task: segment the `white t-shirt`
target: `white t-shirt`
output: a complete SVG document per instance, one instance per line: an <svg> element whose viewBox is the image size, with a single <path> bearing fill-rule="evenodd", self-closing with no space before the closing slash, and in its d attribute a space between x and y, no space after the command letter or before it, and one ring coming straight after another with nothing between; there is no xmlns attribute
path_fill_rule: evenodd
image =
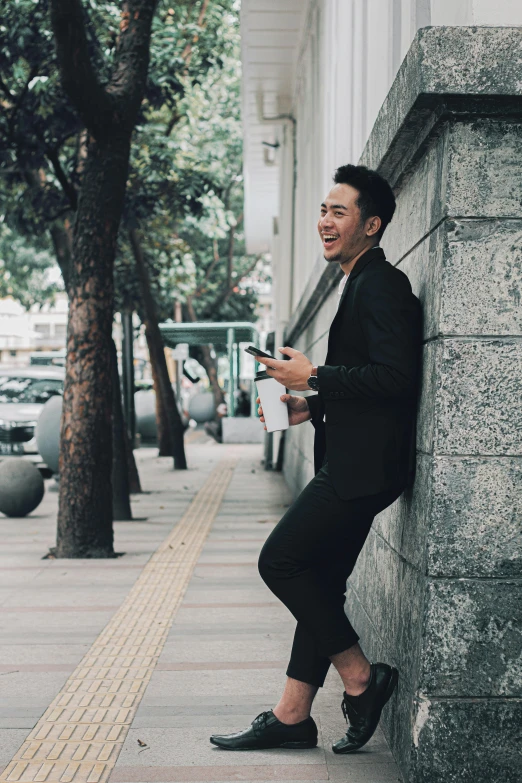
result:
<svg viewBox="0 0 522 783"><path fill-rule="evenodd" d="M338 295L339 301L341 297L346 284L349 276L349 273L348 275L344 275L339 284L338 291Z"/></svg>
<svg viewBox="0 0 522 783"><path fill-rule="evenodd" d="M341 280L339 284L338 291L338 298L340 299L347 282L350 273L347 274L349 275L345 275ZM374 246L370 249L376 249L380 247L378 244L377 246Z"/></svg>

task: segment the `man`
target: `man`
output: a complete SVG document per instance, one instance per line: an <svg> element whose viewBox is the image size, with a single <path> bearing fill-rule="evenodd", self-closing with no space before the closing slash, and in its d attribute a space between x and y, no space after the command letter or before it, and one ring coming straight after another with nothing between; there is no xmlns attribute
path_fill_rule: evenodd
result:
<svg viewBox="0 0 522 783"><path fill-rule="evenodd" d="M350 753L364 746L375 732L383 708L397 686L398 670L384 663L369 664L344 609L346 583L370 529L374 516L393 503L407 486L413 466L414 428L421 335L421 310L406 275L387 261L378 241L394 215L395 201L391 188L380 175L361 166L344 165L335 172L334 185L322 205L318 226L327 263L339 263L345 275L340 284L340 302L329 332L328 351L324 365L315 367L303 353L288 347L280 349L288 360L259 359L285 388L297 391L312 389L318 394L306 397L285 394L280 398L288 403L291 426L311 420L315 428L314 452L316 475L284 515L264 545L258 562L262 579L298 619L284 693L275 708L258 716L247 730L234 735L210 737L212 743L226 749L293 748L314 747L317 743L317 727L310 715L313 700L332 662L344 683L342 709L349 726L346 735L332 746L335 753Z"/></svg>

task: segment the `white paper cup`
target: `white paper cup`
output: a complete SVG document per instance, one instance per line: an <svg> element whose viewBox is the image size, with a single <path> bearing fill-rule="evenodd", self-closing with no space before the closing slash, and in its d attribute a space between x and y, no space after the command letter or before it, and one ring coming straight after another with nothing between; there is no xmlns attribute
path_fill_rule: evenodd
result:
<svg viewBox="0 0 522 783"><path fill-rule="evenodd" d="M260 399L267 432L281 431L286 430L289 426L288 409L287 404L280 399L281 395L286 393L285 387L274 378L263 371L256 374L255 381Z"/></svg>

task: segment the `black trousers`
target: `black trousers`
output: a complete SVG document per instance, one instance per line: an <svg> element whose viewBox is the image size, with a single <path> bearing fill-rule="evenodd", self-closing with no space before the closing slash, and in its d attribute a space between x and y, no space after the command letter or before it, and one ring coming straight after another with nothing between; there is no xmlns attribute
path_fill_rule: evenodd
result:
<svg viewBox="0 0 522 783"><path fill-rule="evenodd" d="M269 588L287 607L297 620L297 624L287 676L317 686L322 687L330 665L329 656L343 651L356 644L359 638L349 621L344 609L347 578L351 573L368 534L374 517L398 498L403 489L390 490L374 495L342 501L335 491L331 482L326 463L289 508L265 543L259 557L259 573Z"/></svg>

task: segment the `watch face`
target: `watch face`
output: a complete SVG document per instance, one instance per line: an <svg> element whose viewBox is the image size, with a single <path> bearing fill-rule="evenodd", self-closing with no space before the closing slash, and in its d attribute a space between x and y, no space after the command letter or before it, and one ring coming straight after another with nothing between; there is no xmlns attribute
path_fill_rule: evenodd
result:
<svg viewBox="0 0 522 783"><path fill-rule="evenodd" d="M308 380L308 385L312 390L317 391L318 389L317 377L315 376L310 376Z"/></svg>

